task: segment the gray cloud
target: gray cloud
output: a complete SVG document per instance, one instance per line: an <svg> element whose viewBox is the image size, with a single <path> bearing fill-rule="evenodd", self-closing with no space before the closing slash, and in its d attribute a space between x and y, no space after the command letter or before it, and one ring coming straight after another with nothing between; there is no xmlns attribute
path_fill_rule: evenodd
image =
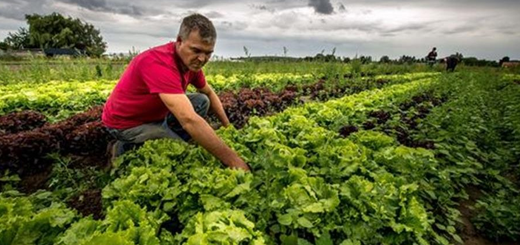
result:
<svg viewBox="0 0 520 245"><path fill-rule="evenodd" d="M485 58L493 57L493 50L499 56L520 54L518 46L515 41L520 37L519 17L516 12L520 7L520 0L460 0L456 1L442 0L351 0L347 1L315 0L264 0L260 2L252 0L235 1L223 0L134 0L130 2L125 0L0 0L0 40L6 37L8 32L16 32L18 28L26 26L24 14L48 14L55 12L81 19L100 29L104 38L108 43L108 52L118 52L128 50L134 45L140 51L175 38L181 18L196 11L205 15L212 19L219 33L219 37L217 53L227 56L243 54L242 46L246 45L256 55L281 53L283 45L290 49L290 55L313 55L323 49L329 50L337 46L339 55L365 54L377 57L384 55L424 55L424 46L438 46L442 51L451 52L458 51ZM479 41L472 42L477 36Z"/></svg>
<svg viewBox="0 0 520 245"><path fill-rule="evenodd" d="M458 34L456 35L464 34L469 32L473 32L479 29L478 28L478 27L473 25L469 25L467 24L465 25L457 26L457 27L443 31L444 34L452 35L453 34Z"/></svg>
<svg viewBox="0 0 520 245"><path fill-rule="evenodd" d="M159 13L163 11L148 9L144 7L132 5L113 3L109 5L105 0L56 0L61 2L79 6L79 7L94 11L112 13L120 14L137 17L144 16L154 12Z"/></svg>
<svg viewBox="0 0 520 245"><path fill-rule="evenodd" d="M329 14L333 13L333 8L330 2L330 0L309 0L309 2L308 6L310 6L314 8L315 10L315 12L323 14Z"/></svg>
<svg viewBox="0 0 520 245"><path fill-rule="evenodd" d="M224 17L224 15L223 14L216 11L210 11L212 12L204 13L204 15L210 19L215 19Z"/></svg>
<svg viewBox="0 0 520 245"><path fill-rule="evenodd" d="M413 24L408 24L385 30L381 30L386 34L390 34L392 33L394 34L399 32L410 31L417 31L426 32L431 30L433 28L429 27L433 24L431 23L411 23Z"/></svg>
<svg viewBox="0 0 520 245"><path fill-rule="evenodd" d="M245 30L248 26L248 24L244 22L237 21L233 22L225 21L215 21L214 24L217 30L220 31L229 31L233 32L234 31L238 31Z"/></svg>
<svg viewBox="0 0 520 245"><path fill-rule="evenodd" d="M0 17L21 21L25 21L25 15L28 14L39 13L48 14L53 12L49 6L52 4L52 0L38 0L32 1L26 0L28 1L22 0L14 0L12 1L0 2Z"/></svg>
<svg viewBox="0 0 520 245"><path fill-rule="evenodd" d="M253 9L259 10L262 11L266 11L272 13L276 12L274 8L270 8L265 5L262 5L252 4L249 6Z"/></svg>
<svg viewBox="0 0 520 245"><path fill-rule="evenodd" d="M341 3L340 2L338 9L341 11L346 11L346 10L345 6Z"/></svg>
<svg viewBox="0 0 520 245"><path fill-rule="evenodd" d="M112 9L108 7L106 1L104 0L59 0L62 2L67 3L74 4L87 9L92 10L96 10L109 11Z"/></svg>
<svg viewBox="0 0 520 245"><path fill-rule="evenodd" d="M165 5L173 5L184 8L200 8L213 5L218 5L220 4L233 3L228 0L177 0L175 1L163 0ZM145 0L143 0L144 3Z"/></svg>

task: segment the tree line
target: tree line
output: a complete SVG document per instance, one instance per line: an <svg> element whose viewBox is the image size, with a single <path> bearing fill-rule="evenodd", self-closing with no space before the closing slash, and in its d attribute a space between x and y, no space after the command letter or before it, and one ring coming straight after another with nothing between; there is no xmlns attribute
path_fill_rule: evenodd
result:
<svg viewBox="0 0 520 245"><path fill-rule="evenodd" d="M68 49L75 50L80 54L91 56L100 56L106 51L107 45L103 40L99 30L92 25L82 21L78 18L66 17L58 13L53 13L49 15L39 15L37 14L25 15L25 19L28 25L28 28L21 27L16 33L9 33L7 37L0 43L0 49L5 50L39 49L43 51L50 49Z"/></svg>

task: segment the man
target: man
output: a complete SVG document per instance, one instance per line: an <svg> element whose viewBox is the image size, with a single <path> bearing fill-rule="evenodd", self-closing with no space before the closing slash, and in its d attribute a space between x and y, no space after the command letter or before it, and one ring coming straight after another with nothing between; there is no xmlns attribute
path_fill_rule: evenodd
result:
<svg viewBox="0 0 520 245"><path fill-rule="evenodd" d="M427 56L427 60L428 64L432 67L435 64L437 55L436 48L437 47L433 47L433 49L429 52Z"/></svg>
<svg viewBox="0 0 520 245"><path fill-rule="evenodd" d="M102 120L108 130L117 140L111 148L112 157L117 156L137 144L142 144L145 140L164 138L181 139L186 141L191 138L229 167L249 170L248 165L231 149L219 138L210 126L203 118L209 109L214 112L225 128L230 124L219 98L206 81L201 69L208 61L214 49L216 38L216 31L211 21L200 14L193 14L183 19L176 41L152 48L136 56L127 67L106 103L103 111ZM194 85L200 93L186 94L188 84Z"/></svg>

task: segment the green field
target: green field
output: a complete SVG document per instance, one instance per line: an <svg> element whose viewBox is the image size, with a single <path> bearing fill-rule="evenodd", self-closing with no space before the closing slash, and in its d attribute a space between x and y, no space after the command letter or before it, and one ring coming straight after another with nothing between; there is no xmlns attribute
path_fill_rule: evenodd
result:
<svg viewBox="0 0 520 245"><path fill-rule="evenodd" d="M514 244L520 241L520 73L508 69L458 66L455 72L447 73L441 64L431 68L424 64L399 65L314 62L210 62L204 71L208 82L219 95L234 127L217 129L217 134L251 166L251 172L229 169L198 145L166 139L150 141L117 159L114 166L107 170L105 150L110 139L99 121L100 109L127 63L103 60L34 60L21 63L0 62L0 244L147 244L316 244L462 244L477 241L481 244Z"/></svg>

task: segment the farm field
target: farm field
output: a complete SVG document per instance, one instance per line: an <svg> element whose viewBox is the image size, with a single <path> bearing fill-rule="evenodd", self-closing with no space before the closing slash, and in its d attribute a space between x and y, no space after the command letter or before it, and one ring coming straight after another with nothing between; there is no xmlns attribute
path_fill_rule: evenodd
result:
<svg viewBox="0 0 520 245"><path fill-rule="evenodd" d="M218 135L245 159L252 168L250 173L225 168L217 159L197 145L170 140L153 140L122 156L110 168L106 151L111 139L100 120L103 104L117 82L117 68L100 62L91 74L82 62L69 70L56 64L49 73L46 64L37 62L31 66L11 66L1 67L0 105L0 244L284 244L315 245L338 244L519 244L520 235L520 74L504 69L463 67L451 73L421 65L362 65L310 62L289 63L215 62L205 70L208 82L217 92L233 127L217 129ZM206 119L217 128L215 119L211 116Z"/></svg>

